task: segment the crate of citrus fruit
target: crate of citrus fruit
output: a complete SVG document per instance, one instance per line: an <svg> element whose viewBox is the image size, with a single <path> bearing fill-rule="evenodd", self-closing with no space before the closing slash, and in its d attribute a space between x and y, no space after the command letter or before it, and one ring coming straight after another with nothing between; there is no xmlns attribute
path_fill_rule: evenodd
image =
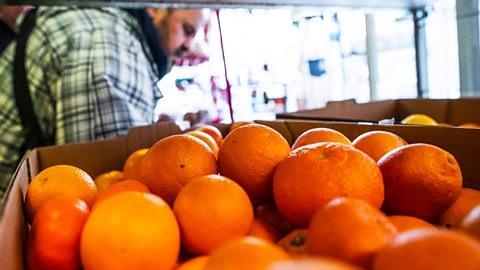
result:
<svg viewBox="0 0 480 270"><path fill-rule="evenodd" d="M205 125L182 131L174 124L166 123L132 129L128 136L117 139L34 149L26 156L18 168L1 209L0 226L2 269L285 269L480 269L480 195L477 170L480 164L480 144L478 131L437 127L359 124L330 122L285 120L273 121L240 122L229 125Z"/></svg>

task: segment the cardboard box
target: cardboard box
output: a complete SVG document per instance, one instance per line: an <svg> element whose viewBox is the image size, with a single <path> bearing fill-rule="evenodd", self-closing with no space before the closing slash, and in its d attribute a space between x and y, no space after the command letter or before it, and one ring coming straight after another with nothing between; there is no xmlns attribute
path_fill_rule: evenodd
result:
<svg viewBox="0 0 480 270"><path fill-rule="evenodd" d="M411 114L422 113L428 115L440 123L448 123L456 126L466 123L476 123L480 124L480 98L464 98L460 99L410 99L388 100L365 103L358 103L354 100L349 100L328 102L325 108L314 109L288 113L277 114L277 119L293 119L316 120L330 121L371 122L377 123L381 120L394 118L397 123L406 117Z"/></svg>
<svg viewBox="0 0 480 270"><path fill-rule="evenodd" d="M121 169L124 161L128 155L137 149L151 146L158 140L164 137L183 132L173 123L160 123L154 125L136 128L132 129L127 136L122 138L59 146L45 147L35 149L27 154L15 173L14 180L8 190L4 204L0 206L0 257L1 269L10 270L24 269L23 257L24 251L24 245L28 228L23 211L23 204L29 179L46 167L58 164L68 164L77 166L83 169L93 177L101 173L114 169ZM293 120L279 120L275 121L255 121L271 127L279 131L291 145L297 137L306 130L317 127L326 127L336 129L344 134L352 140L362 133L372 130L384 130L396 133L411 143L421 142L434 144L452 153L457 159L461 166L464 177L464 186L480 190L480 178L478 172L480 165L480 130L442 127L433 127L394 125L356 124L340 122L305 121ZM229 125L218 125L224 135L229 131Z"/></svg>

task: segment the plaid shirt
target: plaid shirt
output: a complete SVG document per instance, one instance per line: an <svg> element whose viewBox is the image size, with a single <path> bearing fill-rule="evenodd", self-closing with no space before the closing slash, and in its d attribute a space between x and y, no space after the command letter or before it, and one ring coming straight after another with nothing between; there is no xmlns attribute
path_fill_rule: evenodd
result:
<svg viewBox="0 0 480 270"><path fill-rule="evenodd" d="M130 127L152 123L154 119L154 108L162 93L156 86L158 79L158 68L153 59L137 19L125 11L112 8L101 8L97 9L56 7L54 8L39 8L35 27L31 32L26 51L26 64L27 78L34 108L41 128L44 134L55 138L55 143L60 144L110 138L125 135ZM0 202L11 179L12 174L21 156L20 150L25 141L25 136L15 103L13 80L13 66L15 46L9 46L0 59Z"/></svg>

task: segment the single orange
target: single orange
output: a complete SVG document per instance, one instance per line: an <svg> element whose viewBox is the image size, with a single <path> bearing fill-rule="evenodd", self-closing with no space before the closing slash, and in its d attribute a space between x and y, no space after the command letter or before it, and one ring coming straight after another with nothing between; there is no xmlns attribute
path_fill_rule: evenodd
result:
<svg viewBox="0 0 480 270"><path fill-rule="evenodd" d="M302 146L322 142L333 142L342 143L348 145L352 145L352 142L343 134L333 129L327 128L314 128L306 131L301 134L295 141L292 147L292 150L296 149Z"/></svg>
<svg viewBox="0 0 480 270"><path fill-rule="evenodd" d="M296 229L286 235L278 241L278 245L284 249L290 254L296 256L300 256L309 254L308 253L307 245L308 237L308 229Z"/></svg>
<svg viewBox="0 0 480 270"><path fill-rule="evenodd" d="M26 252L26 262L29 270L55 269L62 270L78 269L81 267L80 252L80 237L85 223L90 213L87 204L82 200L75 198L53 198L43 205L38 212L33 221L28 237Z"/></svg>
<svg viewBox="0 0 480 270"><path fill-rule="evenodd" d="M261 238L270 242L275 243L280 239L280 234L276 228L266 220L258 218L254 218L250 231L248 235L251 236Z"/></svg>
<svg viewBox="0 0 480 270"><path fill-rule="evenodd" d="M133 191L127 191L107 198L92 211L85 225L81 238L81 257L84 269L172 269L177 262L180 246L180 234L177 222L173 212L165 201L153 194Z"/></svg>
<svg viewBox="0 0 480 270"><path fill-rule="evenodd" d="M251 121L239 121L231 123L229 130L229 132L230 132L237 128L238 127L245 125L255 123Z"/></svg>
<svg viewBox="0 0 480 270"><path fill-rule="evenodd" d="M254 237L242 237L230 241L221 246L212 253L203 270L235 270L258 269L265 269L273 263L277 261L289 259L289 255L279 247L265 240Z"/></svg>
<svg viewBox="0 0 480 270"><path fill-rule="evenodd" d="M206 133L210 135L215 141L217 143L218 147L221 147L223 142L223 135L218 128L212 125L204 125L197 128L196 129L197 131L201 131Z"/></svg>
<svg viewBox="0 0 480 270"><path fill-rule="evenodd" d="M214 154L216 159L218 156L218 154L219 148L212 136L202 131L194 130L192 131L186 132L185 135L189 135L197 138L205 142L210 148Z"/></svg>
<svg viewBox="0 0 480 270"><path fill-rule="evenodd" d="M279 211L286 220L300 228L306 228L316 210L331 200L338 197L351 197L365 200L376 208L380 208L384 198L384 190L382 176L376 163L364 153L351 146L339 143L318 143L307 145L292 151L286 158L281 161L275 172L273 186L275 201Z"/></svg>
<svg viewBox="0 0 480 270"><path fill-rule="evenodd" d="M28 186L25 203L26 211L28 220L31 221L40 208L44 204L51 199L59 197L69 197L82 199L90 207L96 199L97 193L97 188L93 180L88 173L74 166L66 165L54 165L43 170L32 179Z"/></svg>
<svg viewBox="0 0 480 270"><path fill-rule="evenodd" d="M133 180L124 180L116 183L111 186L98 196L93 205L92 208L93 209L102 201L107 198L116 194L127 191L137 191L141 192L150 193L149 189L146 185L139 181Z"/></svg>
<svg viewBox="0 0 480 270"><path fill-rule="evenodd" d="M417 229L435 229L436 227L432 224L428 222L418 218L410 216L398 215L390 215L392 216L388 216L388 218L393 224L397 229L399 233L410 230Z"/></svg>
<svg viewBox="0 0 480 270"><path fill-rule="evenodd" d="M140 165L142 161L149 149L150 148L143 148L135 151L128 156L123 165L123 171L125 179L136 180L140 180Z"/></svg>
<svg viewBox="0 0 480 270"><path fill-rule="evenodd" d="M196 177L212 174L218 174L217 162L212 150L201 139L182 134L167 137L160 140L153 145L147 153L142 162L140 170L140 175L141 181L147 185L153 193L158 195L172 205L180 189L190 180Z"/></svg>
<svg viewBox="0 0 480 270"><path fill-rule="evenodd" d="M436 223L444 226L448 228L457 227L462 220L475 206L480 205L480 191L468 188L462 188L459 196L452 206L439 217L436 221Z"/></svg>
<svg viewBox="0 0 480 270"><path fill-rule="evenodd" d="M248 235L253 222L253 207L245 191L235 182L225 177L217 175L207 175L190 180L180 191L174 203L173 209L179 223L182 237L181 239L183 247L191 254L202 255L208 254L214 249L227 241L236 237Z"/></svg>
<svg viewBox="0 0 480 270"><path fill-rule="evenodd" d="M382 156L394 149L404 145L408 144L404 139L393 133L385 131L377 131L370 131L362 134L355 139L352 144L356 148L362 151L368 155L377 162Z"/></svg>
<svg viewBox="0 0 480 270"><path fill-rule="evenodd" d="M396 228L382 212L375 208L365 201L349 198L338 198L331 201L319 209L314 215L308 229L308 248L311 253L316 255L333 257L353 263L369 269L373 259L377 253L387 245L397 233Z"/></svg>
<svg viewBox="0 0 480 270"><path fill-rule="evenodd" d="M289 233L294 229L293 225L287 221L282 217L274 203L269 202L260 205L256 207L254 211L254 215L256 218L264 220L271 224L280 234L280 236L284 236Z"/></svg>
<svg viewBox="0 0 480 270"><path fill-rule="evenodd" d="M384 179L385 189L385 202L383 206L386 213L413 216L428 221L432 221L452 206L455 201L459 196L462 188L462 174L459 165L454 156L442 149L436 146L428 144L418 143L403 146L395 149L383 156L378 162L380 168Z"/></svg>
<svg viewBox="0 0 480 270"><path fill-rule="evenodd" d="M405 232L400 234L383 249L378 254L374 262L372 270L428 269L437 270L470 270L479 269L480 263L480 243L460 232L443 229L420 229Z"/></svg>
<svg viewBox="0 0 480 270"><path fill-rule="evenodd" d="M303 257L289 260L276 262L266 269L269 270L329 270L360 270L363 269L359 267L344 261L333 258L327 257Z"/></svg>
<svg viewBox="0 0 480 270"><path fill-rule="evenodd" d="M110 171L99 175L93 179L96 186L99 194L106 190L106 189L112 185L117 182L125 179L123 172L118 170L112 170Z"/></svg>
<svg viewBox="0 0 480 270"><path fill-rule="evenodd" d="M199 256L189 259L186 261L180 264L175 270L203 270L209 258L209 257L205 255L203 256Z"/></svg>
<svg viewBox="0 0 480 270"><path fill-rule="evenodd" d="M290 151L290 146L284 137L277 131L267 126L258 124L248 124L237 128L227 135L219 152L218 158L219 170L220 174L230 178L240 184L245 190L255 204L270 201L272 198L272 185L273 175L278 163L286 157Z"/></svg>
<svg viewBox="0 0 480 270"><path fill-rule="evenodd" d="M459 126L459 127L466 128L480 128L480 124L474 123L464 123L460 125Z"/></svg>
<svg viewBox="0 0 480 270"><path fill-rule="evenodd" d="M466 232L475 237L480 241L480 205L478 205L472 209L462 220L459 225L459 229Z"/></svg>

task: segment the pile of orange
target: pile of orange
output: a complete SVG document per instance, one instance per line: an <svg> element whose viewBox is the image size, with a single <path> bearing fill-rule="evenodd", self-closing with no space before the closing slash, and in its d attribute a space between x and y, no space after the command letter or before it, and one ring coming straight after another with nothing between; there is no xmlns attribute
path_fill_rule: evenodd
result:
<svg viewBox="0 0 480 270"><path fill-rule="evenodd" d="M205 125L181 134L163 138L150 147L129 153L121 169L115 168L93 178L86 172L74 166L62 165L49 167L34 177L28 187L25 205L28 219L32 226L28 237L26 262L29 269L206 269L375 269L480 269L480 191L462 187L462 175L455 157L441 148L428 144L410 144L394 133L382 131L371 131L350 138L333 129L317 128L306 131L290 144L280 133L271 127L251 122L239 122L224 130L225 136L216 126Z"/></svg>

